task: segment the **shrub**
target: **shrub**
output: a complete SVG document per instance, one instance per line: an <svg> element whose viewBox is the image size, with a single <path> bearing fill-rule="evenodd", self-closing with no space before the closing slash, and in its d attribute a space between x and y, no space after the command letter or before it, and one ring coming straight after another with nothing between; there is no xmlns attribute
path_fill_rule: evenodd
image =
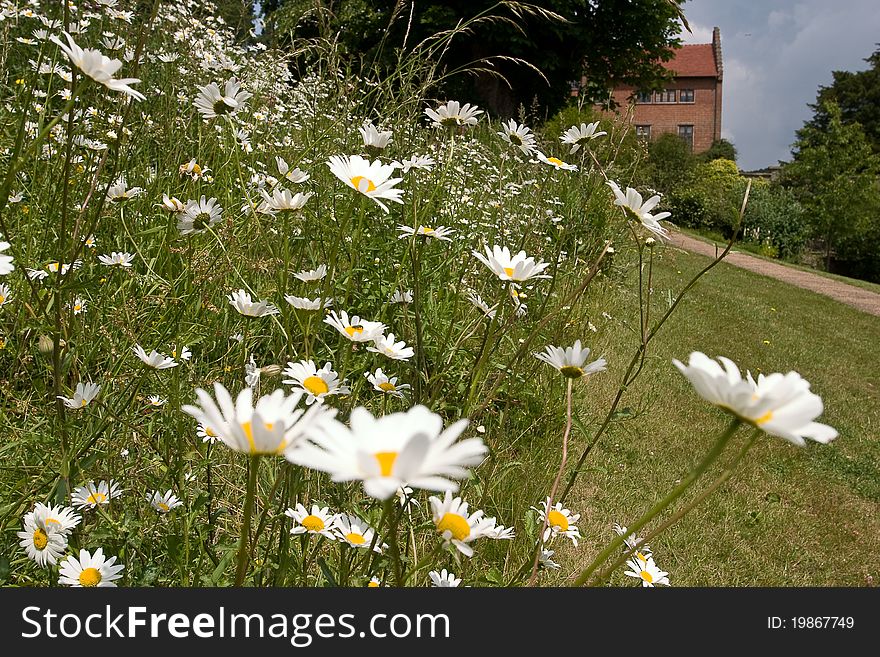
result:
<svg viewBox="0 0 880 657"><path fill-rule="evenodd" d="M744 219L743 239L761 244L769 250L765 255L791 260L798 258L809 236L810 229L805 210L790 190L768 185L765 181L758 181L752 188Z"/></svg>

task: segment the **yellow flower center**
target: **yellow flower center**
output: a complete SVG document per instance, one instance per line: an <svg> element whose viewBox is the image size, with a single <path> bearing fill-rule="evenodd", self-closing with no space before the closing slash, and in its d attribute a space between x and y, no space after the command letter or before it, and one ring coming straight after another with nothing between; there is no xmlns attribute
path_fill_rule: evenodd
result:
<svg viewBox="0 0 880 657"><path fill-rule="evenodd" d="M461 541L467 538L470 534L470 527L467 520L462 515L446 512L437 524L437 530L441 533L449 531L454 539Z"/></svg>
<svg viewBox="0 0 880 657"><path fill-rule="evenodd" d="M90 494L86 500L89 504L98 504L103 503L107 501L107 495L101 492L94 492Z"/></svg>
<svg viewBox="0 0 880 657"><path fill-rule="evenodd" d="M169 505L163 502L159 502L155 505L159 510L163 512L167 512L171 510L170 509Z"/></svg>
<svg viewBox="0 0 880 657"><path fill-rule="evenodd" d="M81 407L85 407L88 403L88 402L85 398L81 399L81 404L80 402Z"/></svg>
<svg viewBox="0 0 880 657"><path fill-rule="evenodd" d="M435 232L433 228L427 226L423 226L422 228L421 226L420 232L425 235L429 235L434 233Z"/></svg>
<svg viewBox="0 0 880 657"><path fill-rule="evenodd" d="M368 583L367 587L372 588L376 588L380 587L380 583L373 580L372 580Z"/></svg>
<svg viewBox="0 0 880 657"><path fill-rule="evenodd" d="M546 516L551 527L556 527L559 531L564 532L568 530L569 526L569 521L562 513L554 509L552 509Z"/></svg>
<svg viewBox="0 0 880 657"><path fill-rule="evenodd" d="M6 297L1 294L0 295L0 305L2 305L5 301Z"/></svg>
<svg viewBox="0 0 880 657"><path fill-rule="evenodd" d="M302 383L303 387L313 395L318 396L322 394L326 394L329 390L327 383L322 378L313 375L306 378Z"/></svg>
<svg viewBox="0 0 880 657"><path fill-rule="evenodd" d="M640 573L641 578L648 583L653 583L653 578L651 574L647 571L643 569Z"/></svg>
<svg viewBox="0 0 880 657"><path fill-rule="evenodd" d="M191 171L192 173L197 174L195 175L201 174L202 170L200 166L196 163L197 164L193 164Z"/></svg>
<svg viewBox="0 0 880 657"><path fill-rule="evenodd" d="M554 157L551 157L546 159L548 162L557 166L561 166L565 163L559 159Z"/></svg>
<svg viewBox="0 0 880 657"><path fill-rule="evenodd" d="M251 454L269 453L271 452L264 452L258 451L254 440L252 423L250 421L240 424L248 440ZM273 430L273 423L264 423L265 429L270 432ZM284 446L285 440L283 436L280 445L279 443L278 450L279 450Z"/></svg>
<svg viewBox="0 0 880 657"><path fill-rule="evenodd" d="M514 268L506 267L507 268L503 268L504 273L509 277L512 278L514 273Z"/></svg>
<svg viewBox="0 0 880 657"><path fill-rule="evenodd" d="M212 438L216 438L217 434L209 427L204 427L204 432L208 437Z"/></svg>
<svg viewBox="0 0 880 657"><path fill-rule="evenodd" d="M350 179L353 186L359 191L363 193L368 193L376 190L376 185L369 179L362 176L355 176Z"/></svg>
<svg viewBox="0 0 880 657"><path fill-rule="evenodd" d="M79 581L82 587L96 587L101 582L102 578L101 573L95 568L89 568L83 569L79 576Z"/></svg>
<svg viewBox="0 0 880 657"><path fill-rule="evenodd" d="M392 469L398 455L398 452L379 452L374 455L380 466L380 472L383 477L390 477L391 475Z"/></svg>
<svg viewBox="0 0 880 657"><path fill-rule="evenodd" d="M367 542L364 536L358 533L351 532L345 535L346 540L351 543L355 545L361 545Z"/></svg>
<svg viewBox="0 0 880 657"><path fill-rule="evenodd" d="M319 517L315 515L307 515L301 522L302 526L308 530L314 532L322 531L325 527L325 522Z"/></svg>
<svg viewBox="0 0 880 657"><path fill-rule="evenodd" d="M638 560L643 563L647 563L647 558L640 552L636 552L635 555Z"/></svg>
<svg viewBox="0 0 880 657"><path fill-rule="evenodd" d="M584 375L584 371L582 368L575 366L564 366L560 368L560 373L564 376L568 378L578 378Z"/></svg>
<svg viewBox="0 0 880 657"><path fill-rule="evenodd" d="M33 534L33 544L36 549L42 551L47 547L48 541L48 537L46 533L41 529L37 528Z"/></svg>
<svg viewBox="0 0 880 657"><path fill-rule="evenodd" d="M360 325L355 325L351 326L345 327L345 331L350 337L354 337L355 334L362 334L364 331L364 327Z"/></svg>
<svg viewBox="0 0 880 657"><path fill-rule="evenodd" d="M773 415L772 411L769 411L763 415L755 420L755 424L760 425L764 424L772 419Z"/></svg>
<svg viewBox="0 0 880 657"><path fill-rule="evenodd" d="M385 392L392 392L396 391L396 386L389 382L383 382L379 384L378 383L378 387Z"/></svg>

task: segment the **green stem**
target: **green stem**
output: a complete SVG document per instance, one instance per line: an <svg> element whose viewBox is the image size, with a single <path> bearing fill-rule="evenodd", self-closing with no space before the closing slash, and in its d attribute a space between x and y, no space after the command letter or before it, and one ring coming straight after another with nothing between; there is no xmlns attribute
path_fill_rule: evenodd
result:
<svg viewBox="0 0 880 657"><path fill-rule="evenodd" d="M673 490L657 503L637 521L628 528L628 532L633 533L637 532L655 517L677 500L709 467L719 456L742 422L739 418L735 418L728 427L719 437L713 446L703 459ZM624 542L624 536L617 536L594 560L588 567L583 570L575 581L573 585L579 587L584 585L589 578Z"/></svg>
<svg viewBox="0 0 880 657"><path fill-rule="evenodd" d="M394 509L394 505L396 497L392 495L384 503L384 512L389 519L388 541L390 553L392 560L395 583L396 587L403 587L405 582L397 537L397 532L400 519L402 513L395 513Z"/></svg>
<svg viewBox="0 0 880 657"><path fill-rule="evenodd" d="M253 511L257 476L259 461L260 457L253 454L250 458L246 494L244 511L239 542L235 580L235 586L238 587L242 586L246 575L248 562L248 548L251 519Z"/></svg>

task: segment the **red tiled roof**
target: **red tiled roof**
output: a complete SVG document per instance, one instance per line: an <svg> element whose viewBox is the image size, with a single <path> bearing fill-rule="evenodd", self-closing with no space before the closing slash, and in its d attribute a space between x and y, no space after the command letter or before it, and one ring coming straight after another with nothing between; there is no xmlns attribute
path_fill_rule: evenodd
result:
<svg viewBox="0 0 880 657"><path fill-rule="evenodd" d="M673 59L664 63L665 67L674 72L677 77L714 77L718 75L712 44L692 44L683 46L675 51Z"/></svg>

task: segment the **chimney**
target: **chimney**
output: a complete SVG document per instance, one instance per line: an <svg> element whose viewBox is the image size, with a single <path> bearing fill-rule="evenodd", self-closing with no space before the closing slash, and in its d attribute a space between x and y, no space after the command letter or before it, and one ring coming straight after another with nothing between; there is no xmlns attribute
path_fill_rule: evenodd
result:
<svg viewBox="0 0 880 657"><path fill-rule="evenodd" d="M723 78L723 71L722 54L721 45L720 30L717 26L713 28L712 41L712 45L715 62L718 78L719 80Z"/></svg>

